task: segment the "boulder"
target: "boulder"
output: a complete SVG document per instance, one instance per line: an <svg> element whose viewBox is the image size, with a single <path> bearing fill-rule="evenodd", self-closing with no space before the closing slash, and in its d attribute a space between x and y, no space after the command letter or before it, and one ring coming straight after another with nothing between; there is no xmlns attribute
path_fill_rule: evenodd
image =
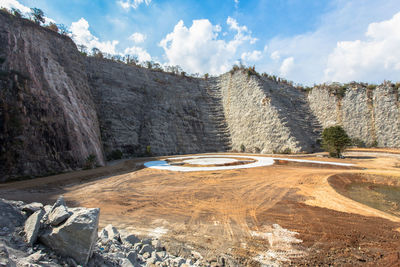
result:
<svg viewBox="0 0 400 267"><path fill-rule="evenodd" d="M96 243L99 218L99 209L73 208L75 209L71 209L72 215L67 219L65 223L59 226L49 229L40 237L40 241L49 247L61 254L72 258L79 264L86 265L93 252L93 248Z"/></svg>
<svg viewBox="0 0 400 267"><path fill-rule="evenodd" d="M41 209L43 209L43 204L36 202L32 202L34 203L27 204L22 206L22 211L26 212L29 216L30 215Z"/></svg>
<svg viewBox="0 0 400 267"><path fill-rule="evenodd" d="M11 204L12 203L8 201L3 199L0 199L0 229L7 228L9 232L13 232L16 226L17 227L22 226L25 220L25 217L21 212L16 206Z"/></svg>
<svg viewBox="0 0 400 267"><path fill-rule="evenodd" d="M38 236L38 234L41 224L41 220L45 213L44 210L40 209L39 210L32 214L26 221L24 226L24 230L27 243L32 246L36 241Z"/></svg>
<svg viewBox="0 0 400 267"><path fill-rule="evenodd" d="M67 207L63 205L60 205L52 210L49 214L48 219L48 223L52 225L52 226L56 226L62 223L69 218L71 214L68 211Z"/></svg>

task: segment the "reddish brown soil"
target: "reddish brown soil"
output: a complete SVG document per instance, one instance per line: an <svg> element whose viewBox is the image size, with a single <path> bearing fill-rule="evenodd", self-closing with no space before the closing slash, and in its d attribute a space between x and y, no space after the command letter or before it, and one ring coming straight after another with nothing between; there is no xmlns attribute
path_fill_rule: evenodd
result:
<svg viewBox="0 0 400 267"><path fill-rule="evenodd" d="M140 160L125 162L115 166L15 183L0 185L0 197L10 199L51 203L62 193L66 197L68 204L101 208L101 226L111 223L116 226L144 235L153 233L155 228L168 230L162 239L184 243L208 258L227 255L244 265L257 265L253 258L271 248L271 244L266 239L254 236L253 232L262 233L273 224L278 224L283 228L299 233L296 237L304 241L292 247L306 253L302 258L292 258L291 264L312 266L321 265L347 265L394 266L399 265L400 229L400 218L376 210L353 201L337 193L327 182L331 175L364 175L369 178L378 175L390 175L392 179L400 179L400 170L394 166L398 159L373 157L365 159L349 159L337 161L354 163L361 168L370 167L366 170L335 168L330 166L293 164L276 165L257 168L207 172L191 172L183 173L140 168ZM282 247L283 252L288 247Z"/></svg>

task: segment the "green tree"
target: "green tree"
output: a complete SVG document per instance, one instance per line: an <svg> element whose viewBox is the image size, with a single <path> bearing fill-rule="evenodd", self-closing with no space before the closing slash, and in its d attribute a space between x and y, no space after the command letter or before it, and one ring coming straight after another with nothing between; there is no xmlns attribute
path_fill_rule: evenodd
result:
<svg viewBox="0 0 400 267"><path fill-rule="evenodd" d="M35 23L40 24L45 22L44 16L44 12L41 9L37 8L31 8L31 14L33 19Z"/></svg>
<svg viewBox="0 0 400 267"><path fill-rule="evenodd" d="M12 8L11 11L14 16L20 18L22 18L22 14L20 10L15 8Z"/></svg>
<svg viewBox="0 0 400 267"><path fill-rule="evenodd" d="M351 144L351 140L345 131L341 126L333 126L324 129L322 135L322 145L324 149L328 152L330 156L339 158L346 148L348 146Z"/></svg>

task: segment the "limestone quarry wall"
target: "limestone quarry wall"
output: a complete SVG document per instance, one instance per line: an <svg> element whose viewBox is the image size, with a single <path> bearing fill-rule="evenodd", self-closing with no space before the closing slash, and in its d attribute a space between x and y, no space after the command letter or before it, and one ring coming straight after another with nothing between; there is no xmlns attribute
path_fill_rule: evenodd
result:
<svg viewBox="0 0 400 267"><path fill-rule="evenodd" d="M81 56L71 39L39 26L30 21L16 18L0 11L0 182L17 177L39 176L82 167L90 154L95 154L98 164L104 164L104 156L108 158L115 152L121 151L125 157L145 155L149 147L152 155L161 155L240 150L243 146L246 152L268 153L311 152L319 150L318 141L322 128L338 124L342 125L353 139L357 138L368 145L376 144L382 147L400 147L400 129L399 90L387 82L373 90L356 84L352 85L340 97L326 88L314 88L308 94L291 86L248 73L243 69L214 78L205 79L185 77L115 62L105 59Z"/></svg>
<svg viewBox="0 0 400 267"><path fill-rule="evenodd" d="M82 166L89 154L95 154L99 165L104 163L97 116L84 69L84 63L72 40L38 26L29 21L16 18L0 11L0 181L4 181L12 177L39 175L45 175L54 172L58 172Z"/></svg>
<svg viewBox="0 0 400 267"><path fill-rule="evenodd" d="M226 150L225 141L219 134L218 117L218 111L214 109L218 103L218 99L211 96L208 92L209 83L202 79L178 76L114 62L105 59L87 58L86 66L100 120L103 144L106 155L110 155L114 150L121 150L125 156L144 155L148 145L153 155L161 155L221 151Z"/></svg>
<svg viewBox="0 0 400 267"><path fill-rule="evenodd" d="M278 83L252 75L249 75L245 72L240 70L233 73L227 73L218 78L218 83L223 96L223 107L231 136L233 149L240 151L243 145L248 152L276 153L289 152L309 152L314 151L319 148L316 142L320 130L319 125L310 110L304 93L292 87Z"/></svg>
<svg viewBox="0 0 400 267"><path fill-rule="evenodd" d="M386 83L374 89L369 89L359 85L348 86L343 97L338 96L333 92L327 88L314 88L308 95L308 100L312 111L316 116L324 128L335 125L342 125L352 139L358 139L365 143L366 146L377 145L380 147L400 147L400 117L399 90Z"/></svg>

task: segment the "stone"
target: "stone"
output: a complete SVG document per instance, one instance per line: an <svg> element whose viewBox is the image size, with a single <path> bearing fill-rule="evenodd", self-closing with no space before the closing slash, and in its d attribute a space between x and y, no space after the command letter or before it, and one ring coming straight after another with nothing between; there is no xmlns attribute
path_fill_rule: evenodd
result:
<svg viewBox="0 0 400 267"><path fill-rule="evenodd" d="M151 241L153 242L151 243L153 247L154 247L156 251L161 251L165 248L163 248L160 240L159 239L155 239Z"/></svg>
<svg viewBox="0 0 400 267"><path fill-rule="evenodd" d="M120 235L121 240L123 243L127 243L133 246L137 243L141 242L141 241L138 237L133 234L125 234L121 233L121 237Z"/></svg>
<svg viewBox="0 0 400 267"><path fill-rule="evenodd" d="M50 213L48 217L48 221L52 226L56 226L62 223L70 217L71 215L68 211L67 207L63 205L61 205L56 207L50 212Z"/></svg>
<svg viewBox="0 0 400 267"><path fill-rule="evenodd" d="M146 253L143 253L143 258L146 259L150 258L151 256L152 255L148 252L144 252Z"/></svg>
<svg viewBox="0 0 400 267"><path fill-rule="evenodd" d="M123 259L120 264L121 267L135 267L135 266L132 262L127 259Z"/></svg>
<svg viewBox="0 0 400 267"><path fill-rule="evenodd" d="M138 259L137 254L138 253L133 252L129 252L127 256L127 259L133 264L137 264Z"/></svg>
<svg viewBox="0 0 400 267"><path fill-rule="evenodd" d="M57 227L47 230L44 234L40 236L40 241L49 247L61 254L73 258L78 264L85 265L87 263L92 254L97 237L98 224L99 220L99 209L73 208L75 209L71 209L72 214L65 223Z"/></svg>
<svg viewBox="0 0 400 267"><path fill-rule="evenodd" d="M30 215L37 211L41 209L43 209L43 204L41 203L36 202L32 202L32 203L24 205L23 207L22 205L22 211L26 212L29 216Z"/></svg>
<svg viewBox="0 0 400 267"><path fill-rule="evenodd" d="M143 254L142 255L147 252L150 253L152 253L154 249L148 244L144 244L140 250L139 254Z"/></svg>
<svg viewBox="0 0 400 267"><path fill-rule="evenodd" d="M40 209L34 213L26 220L25 224L24 229L26 240L27 243L32 246L36 241L38 236L39 231L41 224L41 220L45 213L44 210Z"/></svg>
<svg viewBox="0 0 400 267"><path fill-rule="evenodd" d="M110 240L112 241L116 241L120 242L121 240L119 231L114 227L110 224L109 224L100 232L99 237L102 241L104 244L108 241Z"/></svg>
<svg viewBox="0 0 400 267"><path fill-rule="evenodd" d="M23 225L25 221L25 217L17 207L11 204L7 200L1 199L0 200L0 229L3 229L5 226L11 232L13 232L15 228Z"/></svg>
<svg viewBox="0 0 400 267"><path fill-rule="evenodd" d="M55 203L53 205L51 209L51 212L56 208L60 206L66 206L66 204L63 196L61 196L63 195L59 196Z"/></svg>
<svg viewBox="0 0 400 267"><path fill-rule="evenodd" d="M38 251L34 253L28 257L27 258L28 261L32 263L37 263L41 261L41 260L45 258L45 254L40 251Z"/></svg>
<svg viewBox="0 0 400 267"><path fill-rule="evenodd" d="M50 205L45 205L44 208L45 214L42 219L42 223L47 223L48 217L50 213L52 210L52 206Z"/></svg>
<svg viewBox="0 0 400 267"><path fill-rule="evenodd" d="M7 249L4 245L0 244L0 266L8 266L6 267L10 266L9 263L10 265L9 258L9 254Z"/></svg>

